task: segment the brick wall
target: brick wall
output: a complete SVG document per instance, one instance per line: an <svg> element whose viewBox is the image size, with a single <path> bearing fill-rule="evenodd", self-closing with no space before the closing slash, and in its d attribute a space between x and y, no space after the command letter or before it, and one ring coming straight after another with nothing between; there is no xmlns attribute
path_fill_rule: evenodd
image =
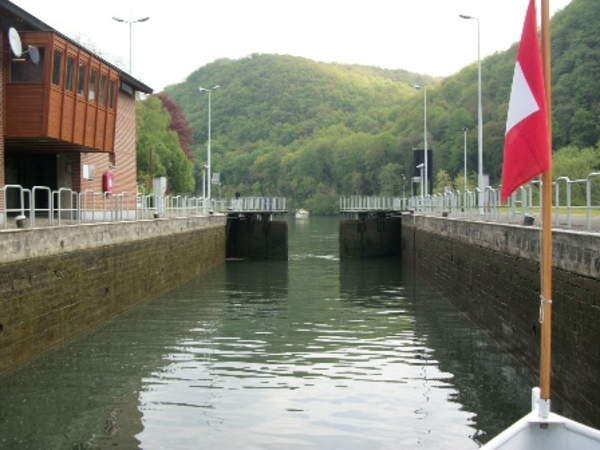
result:
<svg viewBox="0 0 600 450"><path fill-rule="evenodd" d="M186 228L182 220L182 230L161 235L148 233L152 237L121 241L118 232L113 245L101 245L64 252L64 240L54 240L55 252L43 252L44 256L14 260L0 263L0 371L7 370L41 352L90 329L140 303L204 273L212 267L225 262L225 221L196 230ZM87 234L90 242L109 233L100 230L95 234L90 227ZM131 224L110 224L103 227L116 229L121 225L131 228ZM148 226L158 225L172 221L148 221Z"/></svg>
<svg viewBox="0 0 600 450"><path fill-rule="evenodd" d="M95 180L83 180L81 170L77 176L82 191L91 190L102 194L102 177L105 172L110 171L114 173L114 193L119 194L127 191L134 199L137 192L136 131L135 97L121 91L118 98L115 137L115 154L99 153L85 153L81 155L81 163L95 166Z"/></svg>
<svg viewBox="0 0 600 450"><path fill-rule="evenodd" d="M118 168L114 170L115 176L115 193L130 192L135 194L137 190L137 176L136 172L137 168L136 157L136 109L135 98L127 94L121 92L118 99L118 104L115 143L114 165Z"/></svg>
<svg viewBox="0 0 600 450"><path fill-rule="evenodd" d="M402 225L402 239L403 259L408 264L414 265L424 278L527 367L538 378L539 370L540 339L539 335L540 275L538 258L539 246L539 228L480 223L469 223L452 220L417 217L404 217ZM600 348L597 343L600 324L600 278L588 275L598 269L594 255L600 247L598 236L584 236L566 232L555 234L553 280L553 332L552 387L561 399L552 403L568 402L596 427L600 426ZM582 261L576 265L569 256Z"/></svg>

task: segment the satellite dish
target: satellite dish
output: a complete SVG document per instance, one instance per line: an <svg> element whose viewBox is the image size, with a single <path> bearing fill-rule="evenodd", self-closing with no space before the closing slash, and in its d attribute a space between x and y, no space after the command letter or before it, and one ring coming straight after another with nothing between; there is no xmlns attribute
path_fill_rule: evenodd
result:
<svg viewBox="0 0 600 450"><path fill-rule="evenodd" d="M22 43L19 34L15 28L10 27L8 33L9 44L11 49L13 53L16 57L22 57Z"/></svg>
<svg viewBox="0 0 600 450"><path fill-rule="evenodd" d="M27 52L29 55L31 61L34 65L38 65L40 61L40 53L38 48L37 47L29 46Z"/></svg>

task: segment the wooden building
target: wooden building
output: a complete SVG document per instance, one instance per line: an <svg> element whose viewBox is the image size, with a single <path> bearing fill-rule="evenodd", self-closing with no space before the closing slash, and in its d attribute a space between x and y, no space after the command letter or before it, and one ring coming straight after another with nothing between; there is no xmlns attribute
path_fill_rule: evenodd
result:
<svg viewBox="0 0 600 450"><path fill-rule="evenodd" d="M63 188L77 192L87 191L101 193L110 187L114 193L128 193L134 198L136 193L135 105L136 93L152 93L150 88L7 0L0 0L0 24L2 52L0 77L0 189L8 185L18 185L28 189L41 185L55 191ZM17 190L6 190L7 198L0 194L0 212L18 200L10 197L17 194ZM14 47L15 36L22 47L23 55L15 55ZM39 201L43 204L45 196L41 195Z"/></svg>

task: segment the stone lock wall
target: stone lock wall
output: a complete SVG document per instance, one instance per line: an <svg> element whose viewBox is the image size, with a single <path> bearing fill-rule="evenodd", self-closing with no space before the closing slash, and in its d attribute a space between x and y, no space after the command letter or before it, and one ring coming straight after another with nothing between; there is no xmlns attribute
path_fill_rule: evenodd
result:
<svg viewBox="0 0 600 450"><path fill-rule="evenodd" d="M211 217L161 220L8 231L0 235L0 363L0 373L72 337L91 329L136 305L204 273L225 261L225 218Z"/></svg>
<svg viewBox="0 0 600 450"><path fill-rule="evenodd" d="M422 276L525 365L538 377L539 371L540 339L539 333L540 279L539 261L540 233L539 228L417 216L404 216L403 221L402 245L404 261L417 267ZM579 412L594 426L600 427L600 344L600 236L568 231L554 231L553 243L552 389Z"/></svg>

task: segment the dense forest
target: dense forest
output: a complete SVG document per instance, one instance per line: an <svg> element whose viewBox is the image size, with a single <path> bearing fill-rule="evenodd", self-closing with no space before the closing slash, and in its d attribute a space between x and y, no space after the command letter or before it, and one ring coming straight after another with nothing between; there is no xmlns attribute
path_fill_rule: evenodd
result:
<svg viewBox="0 0 600 450"><path fill-rule="evenodd" d="M149 184L150 166L154 175L167 175L173 193L201 194L208 135L208 96L198 89L221 86L211 94L211 137L212 171L220 173L222 185L218 191L226 198L239 191L243 196L285 196L294 205L322 214L335 212L339 196L348 195L399 195L411 193L410 179L414 174L413 149L423 147L424 93L414 86L425 86L427 91L427 142L433 153L433 185L438 191L449 185L461 190L464 184L464 140L466 127L468 184L472 188L475 184L477 165L477 61L444 80L400 70L316 62L292 56L255 54L238 60L217 60L191 73L183 83L169 86L158 96L151 96L138 103L138 170L140 182ZM552 18L552 66L554 174L581 177L600 166L600 2L596 0L574 0ZM482 61L483 125L483 166L492 184L498 184L501 172L503 142L507 110L517 47L516 43L506 51L489 56Z"/></svg>

